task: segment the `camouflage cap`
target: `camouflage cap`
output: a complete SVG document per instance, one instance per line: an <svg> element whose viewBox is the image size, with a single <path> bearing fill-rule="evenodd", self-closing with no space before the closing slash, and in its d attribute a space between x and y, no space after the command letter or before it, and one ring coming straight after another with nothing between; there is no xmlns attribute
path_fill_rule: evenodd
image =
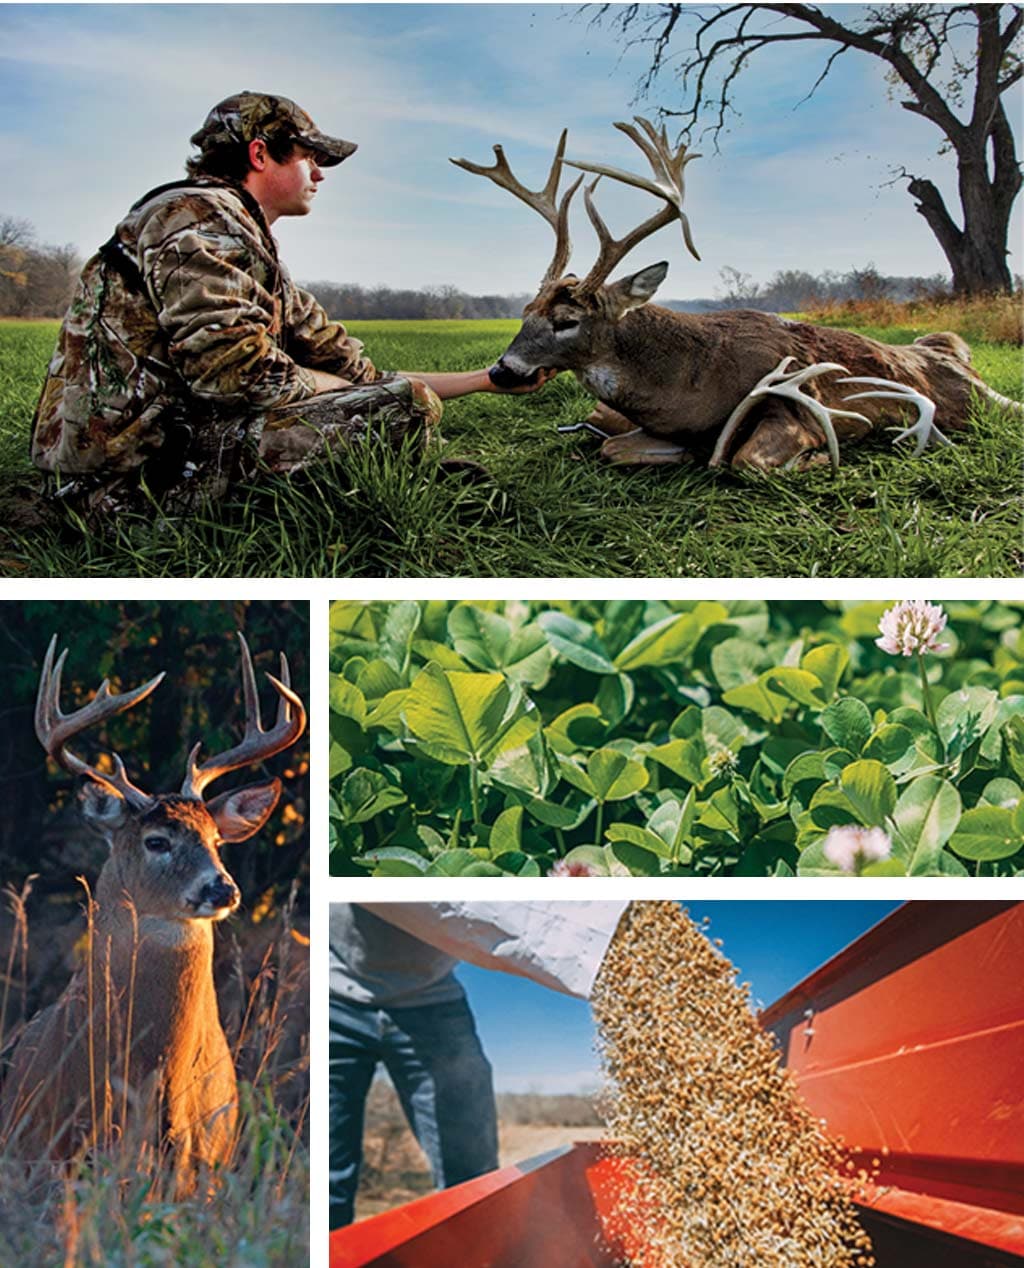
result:
<svg viewBox="0 0 1024 1268"><path fill-rule="evenodd" d="M205 151L228 142L248 143L255 139L282 136L292 137L316 152L321 166L332 166L341 162L358 148L355 143L326 135L317 128L310 116L292 101L280 96L245 91L226 98L210 111L202 127L190 138L192 144Z"/></svg>

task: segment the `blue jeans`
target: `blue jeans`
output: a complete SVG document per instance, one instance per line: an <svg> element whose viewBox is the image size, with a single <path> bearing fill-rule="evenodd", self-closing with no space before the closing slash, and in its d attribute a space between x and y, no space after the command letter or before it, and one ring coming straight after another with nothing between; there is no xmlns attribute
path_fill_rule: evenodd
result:
<svg viewBox="0 0 1024 1268"><path fill-rule="evenodd" d="M497 1123L490 1064L482 1050L470 1009L464 999L430 1006L384 1009L354 1004L332 995L330 1005L330 1223L332 1229L352 1222L362 1154L365 1101L378 1064L385 1065L410 1126L429 1161L435 1185L443 1189L497 1168Z"/></svg>

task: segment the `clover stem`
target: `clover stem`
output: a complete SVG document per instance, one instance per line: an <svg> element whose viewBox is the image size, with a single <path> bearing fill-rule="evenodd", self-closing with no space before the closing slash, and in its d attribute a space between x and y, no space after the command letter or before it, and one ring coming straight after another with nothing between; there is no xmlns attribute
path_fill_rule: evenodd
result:
<svg viewBox="0 0 1024 1268"><path fill-rule="evenodd" d="M560 857L564 858L567 852L567 849L563 830L556 827L555 831Z"/></svg>
<svg viewBox="0 0 1024 1268"><path fill-rule="evenodd" d="M480 807L478 777L478 763L474 760L470 762L469 771L469 780L472 811L474 823L480 823Z"/></svg>
<svg viewBox="0 0 1024 1268"><path fill-rule="evenodd" d="M926 713L929 721L937 736L940 734L934 710L923 655L919 650L917 656Z"/></svg>
<svg viewBox="0 0 1024 1268"><path fill-rule="evenodd" d="M603 827L604 802L599 800L597 807L597 813L595 837L595 844L600 848L602 839Z"/></svg>

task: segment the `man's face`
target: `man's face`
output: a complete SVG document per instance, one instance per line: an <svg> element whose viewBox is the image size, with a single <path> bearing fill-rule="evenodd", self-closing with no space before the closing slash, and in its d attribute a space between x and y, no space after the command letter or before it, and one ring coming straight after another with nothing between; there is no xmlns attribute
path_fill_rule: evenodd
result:
<svg viewBox="0 0 1024 1268"><path fill-rule="evenodd" d="M266 168L261 172L258 198L270 223L282 216L299 216L308 214L311 209L318 185L324 178L324 171L317 165L316 153L297 143L292 156L283 163L278 163L267 154Z"/></svg>

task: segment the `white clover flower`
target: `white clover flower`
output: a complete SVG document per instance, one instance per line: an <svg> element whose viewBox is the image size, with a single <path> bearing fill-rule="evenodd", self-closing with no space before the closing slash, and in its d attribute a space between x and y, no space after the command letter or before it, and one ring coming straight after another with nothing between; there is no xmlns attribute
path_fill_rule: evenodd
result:
<svg viewBox="0 0 1024 1268"><path fill-rule="evenodd" d="M719 745L711 748L708 754L708 762L710 771L715 775L736 769L739 764L739 758L732 750L727 747Z"/></svg>
<svg viewBox="0 0 1024 1268"><path fill-rule="evenodd" d="M549 876L594 876L599 875L598 870L590 864L581 860L572 860L560 859L555 862L550 871Z"/></svg>
<svg viewBox="0 0 1024 1268"><path fill-rule="evenodd" d="M886 611L880 619L879 626L882 636L875 640L877 646L889 654L908 656L917 653L944 651L950 646L945 643L938 643L936 639L946 625L947 617L941 606L921 600L901 601Z"/></svg>
<svg viewBox="0 0 1024 1268"><path fill-rule="evenodd" d="M877 827L868 828L856 825L845 825L831 828L828 833L823 848L825 858L841 870L850 874L859 874L866 865L890 857L892 844L887 832Z"/></svg>

